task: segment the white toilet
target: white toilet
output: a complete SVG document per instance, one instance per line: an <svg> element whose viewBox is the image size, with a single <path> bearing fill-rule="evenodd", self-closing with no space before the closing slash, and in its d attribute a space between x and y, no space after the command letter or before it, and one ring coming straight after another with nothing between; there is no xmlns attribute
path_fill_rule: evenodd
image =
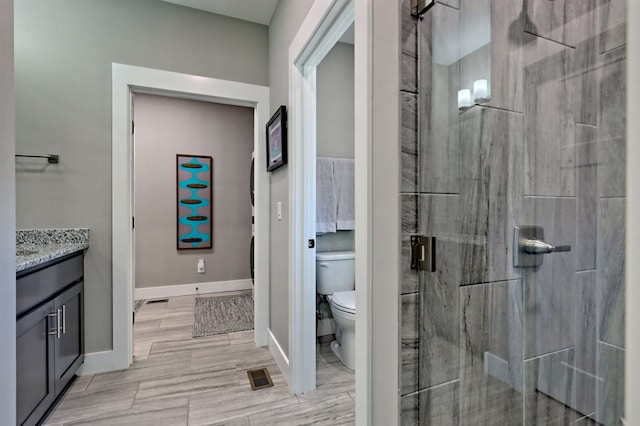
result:
<svg viewBox="0 0 640 426"><path fill-rule="evenodd" d="M331 312L336 325L336 339L331 344L331 350L346 367L355 370L355 251L337 251L335 252L321 252L316 254L316 276L317 294L326 295L329 302Z"/></svg>

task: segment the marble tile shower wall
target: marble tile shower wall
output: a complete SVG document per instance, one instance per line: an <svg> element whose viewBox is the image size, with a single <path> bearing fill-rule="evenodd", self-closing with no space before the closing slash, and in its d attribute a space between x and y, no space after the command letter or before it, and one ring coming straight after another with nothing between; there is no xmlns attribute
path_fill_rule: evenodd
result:
<svg viewBox="0 0 640 426"><path fill-rule="evenodd" d="M402 79L400 92L402 108L402 166L401 387L401 422L405 425L478 425L618 424L623 411L624 361L624 209L626 53L625 0L440 0L421 20L410 15L410 0L399 0L402 11ZM548 254L539 268L513 267L513 227L527 224L544 226L545 240L558 245L571 245L572 251ZM411 271L409 235L420 234L436 237L436 273ZM458 111L457 92L482 77L490 80L491 100L464 111Z"/></svg>

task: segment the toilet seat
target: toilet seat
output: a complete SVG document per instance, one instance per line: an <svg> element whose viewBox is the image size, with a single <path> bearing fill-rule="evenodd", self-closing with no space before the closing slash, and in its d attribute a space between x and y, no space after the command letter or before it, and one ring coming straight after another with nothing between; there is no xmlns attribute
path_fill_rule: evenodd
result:
<svg viewBox="0 0 640 426"><path fill-rule="evenodd" d="M355 289L350 291L340 292L336 292L329 296L330 303L337 309L345 313L351 314L355 315L356 311L355 300Z"/></svg>

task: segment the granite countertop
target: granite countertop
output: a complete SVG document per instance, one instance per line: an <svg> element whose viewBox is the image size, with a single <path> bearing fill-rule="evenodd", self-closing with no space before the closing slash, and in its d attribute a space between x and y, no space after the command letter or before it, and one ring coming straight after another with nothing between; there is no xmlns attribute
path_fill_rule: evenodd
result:
<svg viewBox="0 0 640 426"><path fill-rule="evenodd" d="M16 231L16 273L27 269L88 248L89 246L89 230L86 228L68 228L64 229L28 229Z"/></svg>

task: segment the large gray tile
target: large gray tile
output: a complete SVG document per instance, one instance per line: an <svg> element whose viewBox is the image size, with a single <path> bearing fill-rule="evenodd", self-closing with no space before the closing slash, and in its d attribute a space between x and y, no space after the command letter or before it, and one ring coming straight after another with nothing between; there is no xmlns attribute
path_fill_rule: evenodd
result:
<svg viewBox="0 0 640 426"><path fill-rule="evenodd" d="M601 51L604 52L626 45L627 4L626 0L609 0L601 3L602 31L603 35L602 40Z"/></svg>
<svg viewBox="0 0 640 426"><path fill-rule="evenodd" d="M448 6L437 4L419 24L421 35L419 59L419 89L420 97L419 102L420 192L449 194L458 192L460 167L458 132L458 118L457 93L459 86L459 60L460 56L459 11Z"/></svg>
<svg viewBox="0 0 640 426"><path fill-rule="evenodd" d="M577 420L576 419L575 426L598 426L598 423L594 420L593 420L591 416L585 416L581 418ZM595 414L592 415L595 416Z"/></svg>
<svg viewBox="0 0 640 426"><path fill-rule="evenodd" d="M411 251L410 236L418 232L418 195L401 194L401 207L402 205L401 220L402 226L401 231L402 235L401 248L401 294L413 293L418 291L419 272L411 269Z"/></svg>
<svg viewBox="0 0 640 426"><path fill-rule="evenodd" d="M411 5L411 0L401 0L402 17L401 48L401 90L415 93L417 90L417 24L418 18L411 15L410 7Z"/></svg>
<svg viewBox="0 0 640 426"><path fill-rule="evenodd" d="M170 352L188 351L194 349L200 349L204 347L210 347L231 345L227 333L218 335L196 338L184 338L187 336L180 336L181 340L158 341L154 342L150 353L150 357ZM193 327L191 326L190 330L193 331Z"/></svg>
<svg viewBox="0 0 640 426"><path fill-rule="evenodd" d="M597 383L598 379L596 375L590 373L586 373L580 370L575 370L575 385L576 391L574 408L579 416L590 415L596 412L597 404Z"/></svg>
<svg viewBox="0 0 640 426"><path fill-rule="evenodd" d="M522 384L522 283L518 280L461 287L460 294L461 375L460 380L460 425L502 425L521 424L523 416Z"/></svg>
<svg viewBox="0 0 640 426"><path fill-rule="evenodd" d="M576 300L576 339L575 346L576 350L575 359L577 368L588 373L595 375L597 371L598 319L597 288L597 271L586 271L577 273Z"/></svg>
<svg viewBox="0 0 640 426"><path fill-rule="evenodd" d="M188 351L152 359L142 360L135 360L129 369L123 370L96 375L91 382L87 389L93 389L122 383L133 382L138 382L144 380L175 376L183 374L189 371L191 355Z"/></svg>
<svg viewBox="0 0 640 426"><path fill-rule="evenodd" d="M529 33L573 47L589 35L595 33L598 21L597 0L527 0L527 16L525 30Z"/></svg>
<svg viewBox="0 0 640 426"><path fill-rule="evenodd" d="M298 425L306 425L310 424L319 425L351 425L355 424L354 401L346 394L343 394L321 401L308 402L256 414L250 416L250 421L252 425L281 425L285 424Z"/></svg>
<svg viewBox="0 0 640 426"><path fill-rule="evenodd" d="M542 226L544 230L544 240L555 245L570 245L572 249L568 252L558 252L543 255L543 264L537 268L527 268L523 270L525 290L525 358L531 358L574 346L575 342L575 305L576 295L575 252L576 230L576 201L572 198L525 198L526 224Z"/></svg>
<svg viewBox="0 0 640 426"><path fill-rule="evenodd" d="M526 47L525 52L527 63L524 74L525 94L525 195L546 196L576 196L575 171L575 128L573 88L567 76L572 67L573 49L529 34L525 34Z"/></svg>
<svg viewBox="0 0 640 426"><path fill-rule="evenodd" d="M459 341L458 320L458 288L460 280L460 241L458 219L459 197L454 195L420 195L419 229L421 234L435 238L436 261L435 272L420 272L419 310L420 326L419 346L420 372L419 382L422 389L444 383L458 378Z"/></svg>
<svg viewBox="0 0 640 426"><path fill-rule="evenodd" d="M419 392L414 392L414 393L402 396L401 395L400 402L400 426L414 426L420 424L419 409Z"/></svg>
<svg viewBox="0 0 640 426"><path fill-rule="evenodd" d="M452 426L459 424L459 381L454 381L419 392L419 416L421 425L429 425Z"/></svg>
<svg viewBox="0 0 640 426"><path fill-rule="evenodd" d="M626 133L626 48L619 48L604 55L604 65L602 71L602 77L600 85L600 113L601 117L598 136L599 146L598 161L599 159L598 180L599 193L601 197L625 197Z"/></svg>
<svg viewBox="0 0 640 426"><path fill-rule="evenodd" d="M417 292L412 294L406 294L401 296L401 351L400 382L401 395L405 395L411 392L416 392L419 388L419 369L420 365L419 358L419 332L420 328L419 303L420 298Z"/></svg>
<svg viewBox="0 0 640 426"><path fill-rule="evenodd" d="M140 383L136 396L136 400L168 398L174 398L182 396L189 396L207 392L218 389L231 390L238 384L238 378L235 368L233 369L209 372L195 372L173 377L154 379L144 381Z"/></svg>
<svg viewBox="0 0 640 426"><path fill-rule="evenodd" d="M159 328L165 329L180 326L189 326L193 327L194 321L194 316L192 312L186 313L182 312L178 313L171 313L167 309L167 317L162 319L159 324Z"/></svg>
<svg viewBox="0 0 640 426"><path fill-rule="evenodd" d="M529 0L526 2L525 29L528 33L566 44L567 32L566 22L568 17L566 14L567 4L571 0L557 0L553 1L543 0Z"/></svg>
<svg viewBox="0 0 640 426"><path fill-rule="evenodd" d="M204 347L200 349L195 349L189 352L191 359L190 370L193 372L208 372L225 370L235 368L243 368L248 369L274 363L273 358L269 350L265 347L258 347L252 343L241 344L215 347Z"/></svg>
<svg viewBox="0 0 640 426"><path fill-rule="evenodd" d="M150 343L166 340L176 340L191 339L193 332L193 324L189 325L182 325L172 326L160 328L161 327L144 329L137 331L139 330L134 330L136 344L140 343L141 344Z"/></svg>
<svg viewBox="0 0 640 426"><path fill-rule="evenodd" d="M401 397L401 419L400 424L404 426L427 425L441 425L443 426L459 424L459 381L454 381L407 395Z"/></svg>
<svg viewBox="0 0 640 426"><path fill-rule="evenodd" d="M486 108L479 108L466 112L461 123L462 159L464 166L460 202L461 219L461 234L465 240L462 246L462 284L471 284L498 281L516 278L520 275L520 271L513 268L513 229L516 224L521 224L523 203L523 153L522 149L523 137L523 122L521 114Z"/></svg>
<svg viewBox="0 0 640 426"><path fill-rule="evenodd" d="M91 390L79 393L67 394L48 419L46 423L55 424L61 424L84 421L94 418L105 417L114 413L130 409L133 404L135 395L138 387L138 383L132 382Z"/></svg>
<svg viewBox="0 0 640 426"><path fill-rule="evenodd" d="M69 388L68 392L69 394L74 393L82 392L86 391L86 390L94 376L92 375L86 375L84 376L80 376L74 381L73 385Z"/></svg>
<svg viewBox="0 0 640 426"><path fill-rule="evenodd" d="M624 390L625 382L624 363L625 351L603 343L599 345L599 367L598 394L598 409L596 413L596 418L599 423L606 425L621 425L620 419L623 415L624 411Z"/></svg>
<svg viewBox="0 0 640 426"><path fill-rule="evenodd" d="M334 363L326 363L322 360L318 360L316 374L316 389L312 391L303 394L297 395L298 401L302 402L321 401L340 394L348 394L355 391L355 372L349 369L340 362Z"/></svg>
<svg viewBox="0 0 640 426"><path fill-rule="evenodd" d="M254 330L246 330L244 331L240 331L236 332L228 333L228 336L230 341L230 345L236 345L240 344L253 343L255 339L255 335Z"/></svg>
<svg viewBox="0 0 640 426"><path fill-rule="evenodd" d="M600 340L621 347L625 347L624 340L625 323L624 319L625 301L624 276L625 266L625 199L600 199L600 214L598 230L598 274L600 329Z"/></svg>
<svg viewBox="0 0 640 426"><path fill-rule="evenodd" d="M129 409L120 411L116 410L103 417L96 417L78 422L66 422L65 425L71 425L78 426L82 425L93 426L110 426L114 425L123 426L134 426L150 424L161 426L186 426L188 421L188 398L177 398L175 399L159 401L149 401L142 403L135 404Z"/></svg>
<svg viewBox="0 0 640 426"><path fill-rule="evenodd" d="M276 386L256 391L251 391L248 381L231 389L219 389L192 396L189 400L189 426L207 425L231 421L238 418L244 418L255 414L286 407L299 405L297 397L290 395L286 385Z"/></svg>
<svg viewBox="0 0 640 426"><path fill-rule="evenodd" d="M570 79L574 92L574 115L577 123L588 124L594 126L598 125L599 103L599 83L601 70L600 66L601 56L599 52L600 35L597 31L599 20L598 0L571 0L570 5L575 18L570 22L574 23L575 31L571 32L575 38L568 43L575 47L573 66L570 72Z"/></svg>
<svg viewBox="0 0 640 426"><path fill-rule="evenodd" d="M401 191L406 193L417 192L419 175L418 172L419 161L418 148L418 118L417 113L418 95L402 91L400 95L402 103L401 120L401 144L402 148L401 165L402 174L401 187Z"/></svg>
<svg viewBox="0 0 640 426"><path fill-rule="evenodd" d="M570 424L580 416L570 408L574 403L575 388L574 379L574 348L526 361L524 365L525 375L525 425L531 425Z"/></svg>
<svg viewBox="0 0 640 426"><path fill-rule="evenodd" d="M576 156L577 162L576 166L577 194L577 224L576 245L575 249L577 270L590 270L596 268L597 232L593 231L597 229L598 201L597 173L598 169L597 156L598 150L597 137L598 129L593 127L582 125L576 125Z"/></svg>
<svg viewBox="0 0 640 426"><path fill-rule="evenodd" d="M459 9L460 7L460 0L438 0L439 3L445 4L451 7Z"/></svg>
<svg viewBox="0 0 640 426"><path fill-rule="evenodd" d="M251 426L250 420L249 417L242 417L240 418L218 422L210 423L211 426Z"/></svg>

